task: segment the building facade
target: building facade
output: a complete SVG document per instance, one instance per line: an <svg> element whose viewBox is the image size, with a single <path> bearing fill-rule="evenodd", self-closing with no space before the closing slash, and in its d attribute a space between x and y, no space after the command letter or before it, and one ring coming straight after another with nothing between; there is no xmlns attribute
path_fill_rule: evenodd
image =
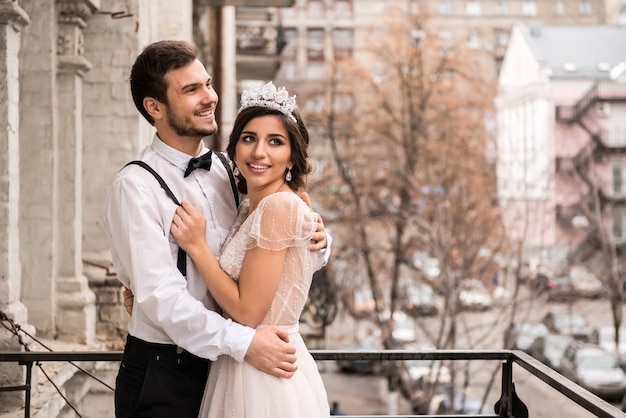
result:
<svg viewBox="0 0 626 418"><path fill-rule="evenodd" d="M626 169L626 46L626 26L591 26L587 27L529 26L520 24L515 26L500 75L497 103L498 118L498 198L507 229L515 242L523 243L529 256L550 261L557 268L590 260L604 243L615 247L618 254L622 254L626 240L626 188L623 180Z"/></svg>
<svg viewBox="0 0 626 418"><path fill-rule="evenodd" d="M288 80L300 81L324 77L324 64L343 54L353 56L363 52L368 47L368 38L365 33L371 34L373 27L384 28L386 17L413 16L427 22L444 42L442 46L463 43L471 48L487 52L492 61L490 70L492 79L496 81L498 70L503 58L511 31L515 22L520 21L531 24L568 25L593 25L623 22L626 18L626 3L622 0L560 0L552 2L533 0L330 0L295 0L294 6L280 10L280 22L285 38L285 47L282 54L280 76Z"/></svg>
<svg viewBox="0 0 626 418"><path fill-rule="evenodd" d="M372 37L385 31L386 19L403 16L419 25L427 25L429 34L436 34L442 48L461 46L477 51L476 58L482 60L486 76L506 92L499 99L498 111L505 112L497 117L499 137L491 144L499 153L499 198L506 202L512 186L508 173L514 168L504 169L507 159L524 155L532 169L524 169L527 199L526 218L522 220L510 211L503 214L514 235L529 234L533 248L552 248L562 258L567 249L586 240L584 232L575 229L566 233L559 229L566 212L570 213L573 202L561 201L557 218L553 201L545 207L543 202L557 190L563 190L562 185L555 185L547 174L553 167L563 144L553 142L552 131L556 123L580 139L565 139L570 146L577 141L581 144L589 141L588 127L579 124L580 114L568 122L551 120L550 113L555 106L583 99L597 78L568 77L563 82L548 74L538 75L551 85L545 89L559 89L560 101L547 102L542 92L532 93L525 92L544 88L532 83L524 89L508 93L513 87L506 83L520 83L528 78L527 65L519 66L518 57L503 76L500 72L507 48L512 48L509 41L516 22L522 22L530 27L550 26L568 28L574 33L602 25L623 28L626 20L626 2L622 0L562 0L551 2L528 0L310 0L296 0L293 7L280 9L280 22L285 40L278 77L294 84L294 88L306 92L306 86L327 77L334 61L346 56L374 67L375 63L367 53ZM614 130L622 115L621 104L602 103L600 90L604 91L604 87L599 87L593 100L602 108L611 108L611 115L600 119ZM531 96L530 102L520 99L519 108L502 107L507 94ZM572 190L585 190L585 179L579 179L569 185ZM617 233L623 223L617 213L610 226ZM562 47L585 56L574 42ZM527 119L509 118L506 112L528 114ZM598 144L597 148L586 150L595 153L611 148ZM503 134L512 146L503 148L501 143ZM539 221L546 215L553 221L546 225ZM610 188L606 173L601 188ZM526 51L532 61L544 59ZM618 166L621 157L614 154L611 158ZM620 169L614 167L612 176L619 178ZM580 169L588 162L577 159ZM607 40L611 44L617 47L617 43ZM317 156L322 159L326 151ZM610 195L605 191L603 199Z"/></svg>

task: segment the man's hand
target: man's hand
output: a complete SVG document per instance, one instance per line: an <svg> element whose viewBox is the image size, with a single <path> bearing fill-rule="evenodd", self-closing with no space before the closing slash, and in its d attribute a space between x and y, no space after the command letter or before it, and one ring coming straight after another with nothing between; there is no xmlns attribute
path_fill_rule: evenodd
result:
<svg viewBox="0 0 626 418"><path fill-rule="evenodd" d="M275 376L281 378L288 378L292 377L297 368L296 363L295 347L290 344L287 331L282 328L274 326L268 326L257 330L244 359L261 371Z"/></svg>
<svg viewBox="0 0 626 418"><path fill-rule="evenodd" d="M313 219L310 221L316 223L316 227L315 231L312 236L310 243L309 249L312 251L318 251L323 249L327 247L327 238L325 230L323 221L320 215L314 212L313 213ZM301 193L301 199L312 209L310 198L307 192ZM305 222L303 226L305 228L308 230L310 225Z"/></svg>
<svg viewBox="0 0 626 418"><path fill-rule="evenodd" d="M132 312L134 300L134 295L130 289L124 286L123 293L123 303L126 310L129 315L132 315Z"/></svg>

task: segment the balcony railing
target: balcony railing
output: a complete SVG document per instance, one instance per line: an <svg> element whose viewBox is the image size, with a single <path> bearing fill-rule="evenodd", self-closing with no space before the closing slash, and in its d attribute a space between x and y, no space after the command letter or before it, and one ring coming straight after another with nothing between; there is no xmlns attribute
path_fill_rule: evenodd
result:
<svg viewBox="0 0 626 418"><path fill-rule="evenodd" d="M610 404L569 380L524 352L513 350L430 350L426 351L394 350L359 351L311 350L313 357L319 361L342 360L367 360L384 362L406 360L438 360L451 361L466 360L475 361L482 360L502 362L502 382L499 413L495 412L491 415L445 415L449 417L514 417L514 405L512 401L513 385L513 365L516 364L536 378L558 391L578 406L598 417L624 417L623 413ZM26 367L26 379L23 385L7 387L0 387L0 392L13 391L25 391L25 399L24 418L30 418L33 365L45 362L120 362L123 354L119 351L95 352L0 352L0 362L16 363ZM400 418L418 417L418 415L351 415L352 418L371 418L375 417ZM533 417L533 411L529 410L529 416ZM431 415L419 415L419 417L428 417Z"/></svg>

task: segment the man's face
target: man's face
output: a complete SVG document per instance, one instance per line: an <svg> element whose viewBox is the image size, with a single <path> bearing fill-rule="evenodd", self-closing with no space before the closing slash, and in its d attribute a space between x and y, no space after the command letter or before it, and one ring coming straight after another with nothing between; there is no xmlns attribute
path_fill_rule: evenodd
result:
<svg viewBox="0 0 626 418"><path fill-rule="evenodd" d="M165 77L168 84L167 95L168 101L166 105L165 116L172 130L179 136L194 137L203 137L214 134L217 130L217 123L215 117L215 111L218 101L218 96L212 85L212 80L206 71L204 65L196 59L188 66L168 72Z"/></svg>

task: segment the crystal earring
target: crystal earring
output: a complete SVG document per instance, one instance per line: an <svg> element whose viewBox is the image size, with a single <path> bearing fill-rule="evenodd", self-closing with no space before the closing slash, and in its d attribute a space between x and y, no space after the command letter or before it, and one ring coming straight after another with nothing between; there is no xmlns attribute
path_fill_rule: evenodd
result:
<svg viewBox="0 0 626 418"><path fill-rule="evenodd" d="M237 166L235 166L233 170L233 174L236 176L239 176L240 174L240 173Z"/></svg>
<svg viewBox="0 0 626 418"><path fill-rule="evenodd" d="M289 168L286 174L285 178L287 182L289 182L293 179L292 178L291 168Z"/></svg>

